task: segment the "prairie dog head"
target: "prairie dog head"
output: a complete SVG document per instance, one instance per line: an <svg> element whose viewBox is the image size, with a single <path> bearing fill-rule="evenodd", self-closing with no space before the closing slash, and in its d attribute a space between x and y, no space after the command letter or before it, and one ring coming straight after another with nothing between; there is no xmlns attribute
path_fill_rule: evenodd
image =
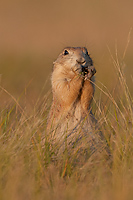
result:
<svg viewBox="0 0 133 200"><path fill-rule="evenodd" d="M96 71L93 65L93 62L86 48L84 47L65 47L63 51L58 57L56 61L54 62L54 66L53 70L57 70L56 69L63 71L65 73L71 74L72 75L77 74L83 78L84 80L91 79L91 78L96 72Z"/></svg>

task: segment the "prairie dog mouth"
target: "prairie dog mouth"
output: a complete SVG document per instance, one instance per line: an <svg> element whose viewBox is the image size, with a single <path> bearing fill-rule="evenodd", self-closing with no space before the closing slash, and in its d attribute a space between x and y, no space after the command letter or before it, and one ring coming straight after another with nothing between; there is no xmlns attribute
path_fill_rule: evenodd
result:
<svg viewBox="0 0 133 200"><path fill-rule="evenodd" d="M82 66L82 72L81 72L85 80L89 79L96 73L96 69L92 66L90 66L86 67Z"/></svg>

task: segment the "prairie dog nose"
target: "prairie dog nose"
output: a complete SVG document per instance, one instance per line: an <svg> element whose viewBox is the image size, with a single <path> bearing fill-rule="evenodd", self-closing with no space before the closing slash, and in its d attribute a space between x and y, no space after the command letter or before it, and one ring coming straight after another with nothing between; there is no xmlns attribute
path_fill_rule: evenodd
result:
<svg viewBox="0 0 133 200"><path fill-rule="evenodd" d="M84 64L86 62L84 58L81 58L76 60L78 64Z"/></svg>

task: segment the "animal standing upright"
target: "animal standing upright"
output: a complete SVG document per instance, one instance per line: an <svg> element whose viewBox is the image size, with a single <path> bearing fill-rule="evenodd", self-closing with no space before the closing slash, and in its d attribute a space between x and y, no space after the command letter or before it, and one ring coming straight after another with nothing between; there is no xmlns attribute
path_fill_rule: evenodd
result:
<svg viewBox="0 0 133 200"><path fill-rule="evenodd" d="M52 88L53 98L52 105L49 113L47 126L47 130L51 136L52 139L56 142L62 141L67 138L68 145L73 145L75 141L79 141L84 137L89 141L94 139L94 135L93 133L96 125L96 121L91 111L91 104L93 97L95 88L93 83L94 81L94 74L96 73L96 69L93 65L93 61L85 47L66 47L62 52L54 63L52 75L51 80L52 84Z"/></svg>

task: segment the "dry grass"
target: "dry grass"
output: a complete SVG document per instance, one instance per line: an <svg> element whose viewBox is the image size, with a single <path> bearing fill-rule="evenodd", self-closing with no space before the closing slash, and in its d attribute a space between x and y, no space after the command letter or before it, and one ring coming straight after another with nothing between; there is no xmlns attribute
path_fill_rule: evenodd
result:
<svg viewBox="0 0 133 200"><path fill-rule="evenodd" d="M126 42L126 37L129 30L133 23L133 1L110 1L103 0L98 2L85 0L63 1L28 1L4 0L0 2L0 22L1 26L0 37L0 199L5 200L9 199L18 200L24 199L29 200L73 199L82 200L87 199L94 200L115 199L128 200L133 199L133 108L133 78L132 57L133 37L130 41L130 33ZM46 80L51 80L47 75L51 72L52 64L60 51L65 46L87 46L92 54L97 71L96 78L96 92L92 107L96 117L98 120L112 156L108 156L105 151L97 152L89 157L85 163L83 153L77 161L77 154L68 156L67 151L57 158L55 154L56 146L52 145L47 141L43 145L42 140L45 136L46 121L51 99L51 94L44 95L50 88L50 82L41 90L43 85ZM115 37L119 39L117 41L119 54L116 49L115 57L107 51L106 44L110 46L112 52L114 48ZM121 53L126 43L126 47L123 54Z"/></svg>
<svg viewBox="0 0 133 200"><path fill-rule="evenodd" d="M88 157L87 161L84 161L84 154L82 154L78 160L78 154L67 154L67 152L62 153L58 158L55 154L56 146L52 145L46 139L45 144L41 141L46 135L45 129L47 116L50 104L49 100L50 98L49 94L43 96L43 92L39 97L32 110L28 110L26 107L20 105L19 100L24 97L21 94L19 99L15 99L8 91L1 87L1 98L5 93L10 100L7 104L3 104L0 109L0 181L0 199L33 199L77 199L81 200L86 199L121 199L125 200L133 198L133 158L133 106L132 108L133 101L132 96L128 88L123 71L123 62L118 60L117 51L116 52L116 59L111 55L117 76L117 85L111 93L104 85L100 86L96 84L96 88L100 91L100 98L94 99L93 108L96 117L99 121L103 133L110 151L110 157L103 151L98 151Z"/></svg>

